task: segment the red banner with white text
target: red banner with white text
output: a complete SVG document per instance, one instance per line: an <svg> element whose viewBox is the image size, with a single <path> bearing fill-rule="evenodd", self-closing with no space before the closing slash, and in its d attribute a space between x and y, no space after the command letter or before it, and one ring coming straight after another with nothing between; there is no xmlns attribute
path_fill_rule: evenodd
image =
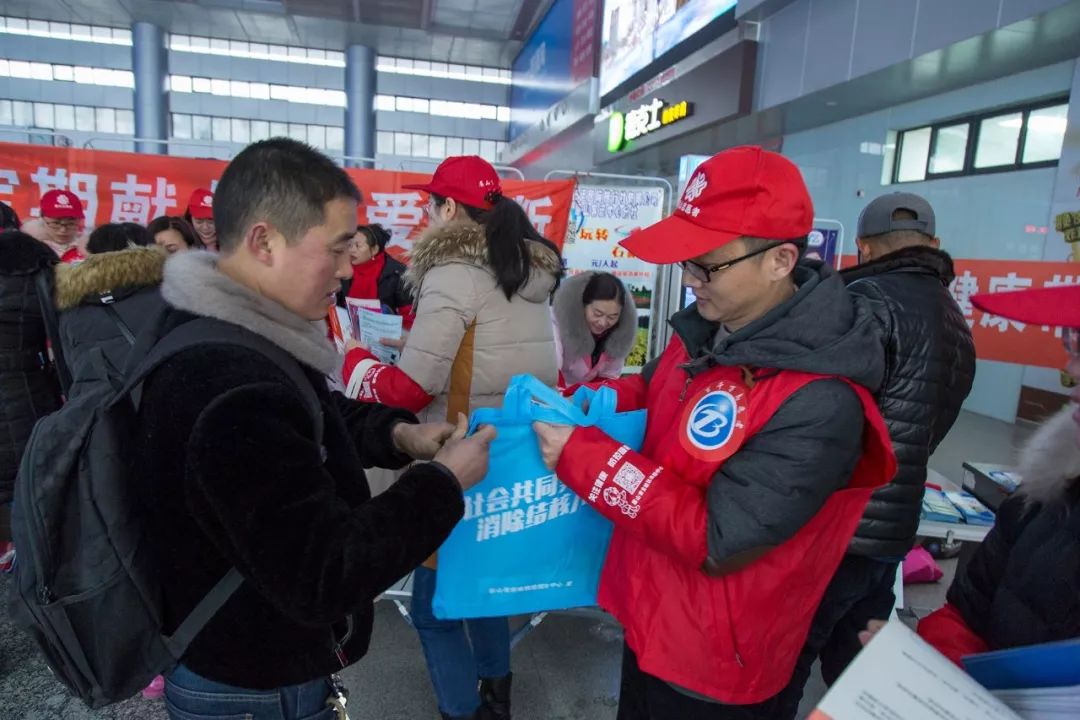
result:
<svg viewBox="0 0 1080 720"><path fill-rule="evenodd" d="M87 229L110 222L133 222L145 225L159 215L183 215L190 193L199 187L214 189L227 163L217 160L18 144L0 143L0 201L12 205L24 222L39 215L40 197L51 189L67 189L77 195L85 205ZM408 250L426 224L426 194L402 189L402 185L427 181L429 175L391 171L346 168L363 195L358 214L358 224L381 223L392 233L391 249L397 256ZM540 232L561 247L565 236L576 181L526 181L503 179L503 194L520 202Z"/></svg>

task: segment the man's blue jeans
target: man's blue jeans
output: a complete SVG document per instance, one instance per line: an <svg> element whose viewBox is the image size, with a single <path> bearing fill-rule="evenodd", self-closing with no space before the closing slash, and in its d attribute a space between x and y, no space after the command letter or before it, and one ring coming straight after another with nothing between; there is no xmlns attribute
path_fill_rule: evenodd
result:
<svg viewBox="0 0 1080 720"><path fill-rule="evenodd" d="M432 612L436 572L422 566L414 571L411 610L412 621L419 635L440 711L452 717L467 717L478 709L480 702L478 688L479 678L502 678L510 672L510 637L508 620L504 618L490 618L462 621L437 620Z"/></svg>
<svg viewBox="0 0 1080 720"><path fill-rule="evenodd" d="M171 720L334 720L337 716L335 710L326 703L332 692L329 679L321 678L297 685L268 690L255 690L236 687L206 679L181 664L166 676L165 693L166 709Z"/></svg>

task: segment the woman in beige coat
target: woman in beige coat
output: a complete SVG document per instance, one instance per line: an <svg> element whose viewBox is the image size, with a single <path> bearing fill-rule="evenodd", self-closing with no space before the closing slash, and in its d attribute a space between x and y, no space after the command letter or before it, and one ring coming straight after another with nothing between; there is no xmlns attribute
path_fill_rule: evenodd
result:
<svg viewBox="0 0 1080 720"><path fill-rule="evenodd" d="M558 371L549 302L563 269L557 249L536 231L519 205L501 194L499 177L492 166L478 157L451 157L442 163L428 184L411 187L430 193L430 228L414 246L405 278L415 294L416 319L396 368L380 364L364 349L351 350L346 359L344 380L351 396L406 407L416 412L422 421L451 419L476 408L500 406L512 376L530 373L548 385L556 385ZM442 718L500 720L510 717L510 638L506 618L471 620L466 623L438 620L431 613L435 582L434 563L430 561L414 572L411 616L421 640Z"/></svg>

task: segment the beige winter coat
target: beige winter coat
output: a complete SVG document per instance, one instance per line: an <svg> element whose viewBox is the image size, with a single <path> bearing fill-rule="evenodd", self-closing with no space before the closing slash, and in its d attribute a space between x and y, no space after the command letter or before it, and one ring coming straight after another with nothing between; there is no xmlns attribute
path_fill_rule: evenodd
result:
<svg viewBox="0 0 1080 720"><path fill-rule="evenodd" d="M555 252L539 243L528 241L532 268L530 280L508 301L487 262L486 240L483 228L470 221L430 230L414 245L406 278L415 295L416 318L397 366L436 399L420 413L421 421L455 421L459 411L467 414L474 408L500 406L512 376L529 373L547 384L556 385L558 371L549 302L562 262Z"/></svg>

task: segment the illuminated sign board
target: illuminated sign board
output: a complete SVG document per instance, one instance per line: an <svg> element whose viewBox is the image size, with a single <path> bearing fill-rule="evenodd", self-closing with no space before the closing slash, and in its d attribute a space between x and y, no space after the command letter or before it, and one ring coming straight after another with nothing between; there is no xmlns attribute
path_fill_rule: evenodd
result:
<svg viewBox="0 0 1080 720"><path fill-rule="evenodd" d="M624 113L615 111L609 119L608 151L614 154L624 149L627 143L687 118L693 114L693 105L686 101L673 104L668 104L658 98L649 103Z"/></svg>

